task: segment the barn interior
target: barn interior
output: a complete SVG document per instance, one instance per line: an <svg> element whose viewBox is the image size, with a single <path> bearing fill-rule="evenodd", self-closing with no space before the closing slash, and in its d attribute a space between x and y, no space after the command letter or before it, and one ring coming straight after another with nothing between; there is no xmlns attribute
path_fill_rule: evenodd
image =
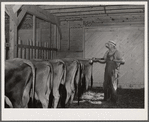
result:
<svg viewBox="0 0 149 122"><path fill-rule="evenodd" d="M145 17L145 9L144 5L127 5L123 4L109 5L42 5L26 5L6 5L5 8L5 59L10 59L16 57L27 59L47 59L70 58L81 58L90 59L93 57L101 58L107 50L104 44L110 40L114 40L117 44L117 48L122 54L125 60L126 64L120 67L120 71L119 88L144 88L144 39L145 31L144 33ZM102 86L104 77L104 64L95 63L93 66L93 77L94 81L93 86Z"/></svg>

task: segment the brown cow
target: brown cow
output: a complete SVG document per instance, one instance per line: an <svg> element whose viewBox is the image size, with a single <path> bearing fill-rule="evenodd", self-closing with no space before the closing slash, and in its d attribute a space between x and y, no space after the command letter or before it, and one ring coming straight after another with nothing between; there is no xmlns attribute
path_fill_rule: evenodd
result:
<svg viewBox="0 0 149 122"><path fill-rule="evenodd" d="M32 88L32 92L33 90L31 97L32 95L32 103L34 98L34 93L35 75L35 68L33 64L28 60L17 58L9 60L7 60L5 62L5 103L8 104L9 107L18 108L24 108L28 107L29 97L30 99L30 92Z"/></svg>
<svg viewBox="0 0 149 122"><path fill-rule="evenodd" d="M48 108L49 101L49 97L51 90L50 88L53 80L53 68L50 62L41 60L40 59L38 60L35 59L30 61L35 65L36 71L36 77L35 92L35 99L40 101L42 105L43 108Z"/></svg>
<svg viewBox="0 0 149 122"><path fill-rule="evenodd" d="M66 68L66 76L65 76L66 78L64 86L65 86L66 92L66 97L65 104L69 104L72 103L72 102L74 98L75 92L77 91L80 78L80 70L79 66L80 66L78 61L76 59L68 58L63 58L65 59L61 59L65 62Z"/></svg>
<svg viewBox="0 0 149 122"><path fill-rule="evenodd" d="M51 107L57 108L57 107L59 100L60 94L59 96L59 91L60 83L63 84L64 84L64 76L63 76L65 72L64 69L64 63L63 61L59 59L60 60L49 60L35 59L33 60L32 60L35 65L36 69L36 79L37 77L35 90L37 94L36 100L37 98L37 101L39 97L39 99L42 104L42 105L44 108ZM52 105L53 103L53 107Z"/></svg>
<svg viewBox="0 0 149 122"><path fill-rule="evenodd" d="M62 60L58 59L52 59L54 60L49 60L49 61L52 65L54 70L53 81L50 87L51 90L52 88L52 94L51 94L53 97L49 99L51 100L49 104L49 107L52 107L52 103L53 103L53 107L56 108L58 107L58 105L60 97L59 88L60 90L60 85L64 85L65 81L66 68L64 62ZM54 97L54 101L53 99ZM63 108L63 105L62 106Z"/></svg>
<svg viewBox="0 0 149 122"><path fill-rule="evenodd" d="M78 59L81 64L81 74L82 72L81 77L83 83L84 81L85 87L84 86L85 90L84 88L85 91L88 90L89 86L89 83L91 83L91 88L93 84L93 79L92 72L93 64L92 66L93 62L91 59Z"/></svg>

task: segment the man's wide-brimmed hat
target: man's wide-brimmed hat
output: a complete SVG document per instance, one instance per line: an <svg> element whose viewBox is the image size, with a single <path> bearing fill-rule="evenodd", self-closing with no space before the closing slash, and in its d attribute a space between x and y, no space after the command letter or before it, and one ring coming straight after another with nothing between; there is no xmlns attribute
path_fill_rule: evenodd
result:
<svg viewBox="0 0 149 122"><path fill-rule="evenodd" d="M115 42L112 40L111 40L107 43L109 44L113 44L111 45L116 46L116 42Z"/></svg>

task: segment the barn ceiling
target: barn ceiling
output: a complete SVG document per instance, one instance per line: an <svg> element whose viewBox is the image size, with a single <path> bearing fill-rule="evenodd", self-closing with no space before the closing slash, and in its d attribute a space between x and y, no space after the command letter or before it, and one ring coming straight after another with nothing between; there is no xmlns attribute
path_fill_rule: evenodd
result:
<svg viewBox="0 0 149 122"><path fill-rule="evenodd" d="M144 6L142 5L39 5L37 6L49 12L50 13L55 15L60 18L61 21L70 20L77 20L88 19L93 17L93 18L98 16L99 17L104 17L108 16L112 17L115 16L119 16L123 14L131 14L136 15L134 14L140 15L144 13Z"/></svg>

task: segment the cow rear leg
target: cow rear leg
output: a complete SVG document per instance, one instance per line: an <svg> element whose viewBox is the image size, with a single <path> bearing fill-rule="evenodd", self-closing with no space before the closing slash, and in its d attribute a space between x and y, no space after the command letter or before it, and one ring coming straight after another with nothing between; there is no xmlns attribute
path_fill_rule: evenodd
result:
<svg viewBox="0 0 149 122"><path fill-rule="evenodd" d="M74 99L75 93L74 91L71 96L70 103L71 104L72 104Z"/></svg>
<svg viewBox="0 0 149 122"><path fill-rule="evenodd" d="M54 103L53 107L56 108L57 108L60 96L59 91L58 89L53 89L53 96L54 98L53 105Z"/></svg>
<svg viewBox="0 0 149 122"><path fill-rule="evenodd" d="M39 99L41 103L43 108L48 108L48 105L49 101L45 95L39 95Z"/></svg>
<svg viewBox="0 0 149 122"><path fill-rule="evenodd" d="M72 93L67 92L67 95L65 103L66 104L69 106L70 103L69 102L71 94Z"/></svg>

